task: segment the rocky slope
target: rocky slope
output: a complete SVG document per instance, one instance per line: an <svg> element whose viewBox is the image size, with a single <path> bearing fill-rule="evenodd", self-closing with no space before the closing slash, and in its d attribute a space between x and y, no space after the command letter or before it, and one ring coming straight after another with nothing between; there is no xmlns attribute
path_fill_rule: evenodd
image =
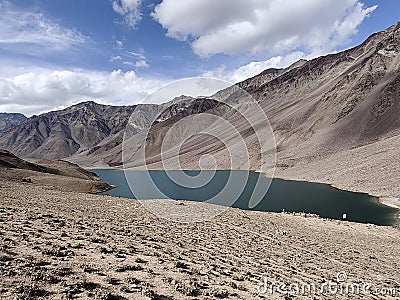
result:
<svg viewBox="0 0 400 300"><path fill-rule="evenodd" d="M275 133L279 152L289 152L291 156L297 156L292 152L302 150L310 156L355 147L369 143L388 136L392 136L399 133L400 121L397 116L400 110L399 94L400 80L399 74L400 64L400 23L384 31L373 35L361 45L343 52L318 58L308 62L303 62L287 69L263 81L263 74L238 84L260 102L269 118Z"/></svg>
<svg viewBox="0 0 400 300"><path fill-rule="evenodd" d="M0 150L0 182L7 182L14 185L22 182L32 188L36 185L40 185L46 187L51 187L52 189L61 190L95 193L108 190L112 187L105 183L100 182L99 178L96 174L81 168L77 165L69 162L63 161L31 160L31 161L24 160L7 151Z"/></svg>
<svg viewBox="0 0 400 300"><path fill-rule="evenodd" d="M261 105L268 117L274 131L278 156L278 166L286 168L315 161L338 152L363 146L399 135L400 123L399 115L400 109L399 94L400 88L399 23L382 32L373 35L361 45L343 52L318 58L311 61L300 61L287 69L277 70L266 70L261 74L215 94L212 98L232 102L241 102L247 96L238 92L238 87L246 90ZM172 118L163 118L161 122L157 122L156 127L167 127L177 121ZM197 154L189 149L186 161L182 155L182 160L190 166L190 161L196 161ZM197 144L210 146L213 142L208 137L198 137ZM162 141L162 133L158 132L159 137L150 139ZM162 145L153 143L149 148L158 148ZM228 119L226 111L219 114ZM181 114L192 114L184 109ZM214 108L210 106L209 111L216 113ZM197 147L198 153L205 153ZM256 142L250 137L249 142ZM219 152L217 145L214 152Z"/></svg>
<svg viewBox="0 0 400 300"><path fill-rule="evenodd" d="M18 124L27 119L27 117L22 114L18 113L0 113L0 131L6 130Z"/></svg>
<svg viewBox="0 0 400 300"><path fill-rule="evenodd" d="M37 164L31 163L22 159L21 159L9 152L4 150L0 150L0 167L6 168L17 169L21 169L34 171L38 172L54 174L59 174L58 170L51 168L45 167Z"/></svg>

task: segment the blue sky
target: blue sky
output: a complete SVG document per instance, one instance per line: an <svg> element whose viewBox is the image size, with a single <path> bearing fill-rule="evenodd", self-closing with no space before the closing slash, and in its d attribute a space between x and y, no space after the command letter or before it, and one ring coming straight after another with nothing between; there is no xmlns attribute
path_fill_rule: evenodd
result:
<svg viewBox="0 0 400 300"><path fill-rule="evenodd" d="M384 29L399 21L400 0L304 0L300 1L284 0L156 0L20 0L8 1L0 0L0 111L21 112L29 115L67 106L85 100L95 100L102 103L123 104L139 103L154 90L174 80L189 77L203 76L219 78L233 83L254 75L269 67L284 67L301 58L310 59L317 56L342 50L359 44L371 34Z"/></svg>

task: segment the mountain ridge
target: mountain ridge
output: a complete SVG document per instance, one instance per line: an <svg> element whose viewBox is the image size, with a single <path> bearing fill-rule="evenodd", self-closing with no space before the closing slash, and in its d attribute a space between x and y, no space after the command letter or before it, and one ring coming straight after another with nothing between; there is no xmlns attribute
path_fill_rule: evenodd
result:
<svg viewBox="0 0 400 300"><path fill-rule="evenodd" d="M356 149L398 136L400 132L400 101L400 42L400 22L383 31L372 35L359 45L341 52L320 57L307 61L301 60L284 69L268 69L253 77L218 92L207 98L229 103L245 101L246 94L240 93L240 89L247 91L257 102L267 115L275 135L278 171L284 176L300 166L319 162L344 152L342 159L346 160L347 154ZM152 138L146 142L153 156L150 167L157 168L161 167L158 152L167 129L185 116L192 116L206 111L217 116L230 118L220 106L207 105L201 110L191 109L206 98L180 97L160 105L141 104L123 107L104 106L91 102L85 102L58 112L51 112L26 121L19 127L0 134L0 147L14 152L21 157L52 158L63 158L86 167L101 166L122 166L122 143L125 127L132 113L136 110L141 111L139 120L129 120L135 124L132 140L141 141L153 118L162 115L155 123L160 130L150 130ZM203 148L196 147L192 142L185 146L181 160L185 168L197 168L200 156L212 150L221 168L228 168L223 148L217 141L199 136L195 142ZM255 162L257 153L250 148L251 168L259 169ZM377 169L381 168L382 161L377 160L376 165L372 166L373 162L361 162ZM255 135L245 137L249 145L255 144ZM131 159L137 157L141 147L136 145L136 153L132 153ZM238 120L233 120L240 127L246 124ZM391 174L385 173L382 178L387 178ZM398 188L394 192L400 195ZM301 177L296 170L297 177Z"/></svg>

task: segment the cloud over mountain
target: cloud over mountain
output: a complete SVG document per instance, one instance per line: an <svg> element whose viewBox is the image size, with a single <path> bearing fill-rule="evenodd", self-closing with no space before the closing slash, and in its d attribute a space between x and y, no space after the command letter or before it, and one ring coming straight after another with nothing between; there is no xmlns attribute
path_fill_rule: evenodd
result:
<svg viewBox="0 0 400 300"><path fill-rule="evenodd" d="M124 72L119 69L109 73L84 71L80 70L35 70L0 80L0 111L6 111L10 112L17 111L22 112L27 115L35 114L57 108L63 108L80 101L93 100L106 104L112 103L117 104L130 104L139 103L157 87L165 83L161 80L145 79L139 76L133 71Z"/></svg>
<svg viewBox="0 0 400 300"><path fill-rule="evenodd" d="M205 57L220 53L231 55L243 53L267 52L274 54L302 49L308 53L325 53L331 51L348 40L350 36L356 32L358 25L378 6L366 7L358 0L306 0L302 1L282 0L236 0L234 6L230 0L188 0L184 1L176 0L163 0L155 9L152 15L167 31L166 36L180 40L186 40L190 42L195 53L200 56Z"/></svg>

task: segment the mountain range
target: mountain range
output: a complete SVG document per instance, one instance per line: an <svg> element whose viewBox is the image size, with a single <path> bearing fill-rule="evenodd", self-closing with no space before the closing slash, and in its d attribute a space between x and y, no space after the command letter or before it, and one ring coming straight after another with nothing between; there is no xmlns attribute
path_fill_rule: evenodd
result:
<svg viewBox="0 0 400 300"><path fill-rule="evenodd" d="M383 195L389 194L400 195L399 179L400 133L400 22L384 31L372 35L361 45L341 52L320 57L309 61L301 60L285 69L267 69L258 75L218 92L212 96L195 98L182 96L160 105L152 104L141 104L130 106L116 106L102 105L91 101L81 103L59 111L54 111L26 119L20 118L16 125L0 117L0 147L24 158L63 159L76 163L84 167L117 167L122 165L122 143L127 125L130 129L129 136L132 147L129 160L133 167L145 162L136 160L143 149L138 142L146 139L147 163L158 169L160 165L162 140L172 125L180 126L180 133L194 132L210 125L214 115L231 120L241 131L247 145L258 144L255 132L246 129L247 123L221 105L221 101L228 103L243 103L247 97L237 91L243 89L253 97L268 117L275 137L277 156L277 174L282 177L327 182L348 188ZM226 151L221 142L206 135L200 135L182 146L180 161L184 168L198 168L198 160L206 153L214 154L218 168L227 168ZM211 116L209 122L199 125L193 122L179 123L188 116L194 116L206 111ZM257 169L257 147L250 146L250 168Z"/></svg>

